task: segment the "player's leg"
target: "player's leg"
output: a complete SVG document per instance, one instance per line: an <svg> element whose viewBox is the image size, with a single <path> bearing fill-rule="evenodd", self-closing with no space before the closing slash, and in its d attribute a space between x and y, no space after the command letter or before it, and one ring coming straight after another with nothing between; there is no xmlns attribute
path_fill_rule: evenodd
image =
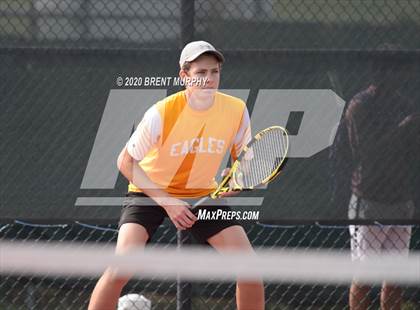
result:
<svg viewBox="0 0 420 310"><path fill-rule="evenodd" d="M381 250L383 239L383 232L381 227L373 226L354 226L350 226L351 246L351 255L353 261L368 259L369 253L373 252L377 253ZM364 310L369 308L371 302L369 296L371 287L355 279L354 279L351 284L349 295L349 305L351 310Z"/></svg>
<svg viewBox="0 0 420 310"><path fill-rule="evenodd" d="M409 254L409 247L411 236L411 227L405 227L401 226L399 227L389 226L387 229L386 238L383 245L384 251L389 252L397 253L406 256ZM381 309L384 310L394 309L396 310L401 309L402 302L403 296L401 288L391 283L385 282L383 285L381 293Z"/></svg>
<svg viewBox="0 0 420 310"><path fill-rule="evenodd" d="M118 276L115 270L108 268L101 277L97 283L91 297L88 309L91 310L115 310L116 308L121 291L130 278L129 276ZM125 223L120 227L118 237L116 249L116 254L122 254L128 251L134 247L136 248L140 248L144 247L149 237L147 231L143 226L136 223Z"/></svg>
<svg viewBox="0 0 420 310"><path fill-rule="evenodd" d="M119 223L119 231L116 249L116 254L122 254L133 248L140 248L144 247L146 243L153 235L156 230L163 221L166 213L160 206L154 205L138 205L137 197L146 197L140 193L129 193L126 198L124 207L123 207ZM99 280L92 294L89 306L89 310L100 310L115 309L121 290L131 277L127 276L122 277L117 275L115 270L108 269Z"/></svg>
<svg viewBox="0 0 420 310"><path fill-rule="evenodd" d="M209 244L219 252L224 253L237 250L250 253L248 255L255 255L255 253L244 230L236 220L223 220L198 220L189 230L199 242ZM254 281L242 281L238 278L237 285L237 293L236 297L237 301L237 308L240 310L255 310L264 309L265 300L264 295L264 286L262 280ZM218 206L218 208L225 212L232 211L228 206ZM202 209L209 209L214 210L214 207L207 207L203 206Z"/></svg>
<svg viewBox="0 0 420 310"><path fill-rule="evenodd" d="M255 254L247 236L244 230L241 226L235 225L236 226L231 226L222 230L207 240L209 244L221 253L230 252L236 250L243 252L248 252L250 256ZM264 292L264 288L262 280L249 281L238 279L237 281L236 294L237 306L238 310L255 310L264 309L265 301Z"/></svg>

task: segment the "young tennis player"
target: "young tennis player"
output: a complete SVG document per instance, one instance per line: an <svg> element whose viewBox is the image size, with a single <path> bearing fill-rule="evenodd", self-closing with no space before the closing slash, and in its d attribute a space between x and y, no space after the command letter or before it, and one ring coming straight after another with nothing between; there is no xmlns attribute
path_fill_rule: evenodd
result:
<svg viewBox="0 0 420 310"><path fill-rule="evenodd" d="M254 253L251 245L243 228L234 220L199 220L190 210L191 206L183 198L199 198L207 195L215 189L216 185L214 180L225 154L229 151L234 159L238 156L242 149L251 139L249 115L245 104L240 99L218 92L223 55L210 44L204 41L195 41L186 45L180 56L180 77L186 80L186 89L170 96L158 102L149 109L126 145L121 152L118 159L118 168L130 183L126 201L121 214L116 252L123 253L133 248L143 248L167 215L178 230L189 230L200 243L207 243L221 253L237 250ZM119 276L115 271L108 269L99 280L92 294L89 306L90 310L115 309L120 292L130 278ZM246 309L253 310L264 309L264 290L262 281L243 281L238 278L236 294L237 307L241 310ZM140 196L152 198L156 205L139 205L135 200ZM228 211L229 206L217 206Z"/></svg>

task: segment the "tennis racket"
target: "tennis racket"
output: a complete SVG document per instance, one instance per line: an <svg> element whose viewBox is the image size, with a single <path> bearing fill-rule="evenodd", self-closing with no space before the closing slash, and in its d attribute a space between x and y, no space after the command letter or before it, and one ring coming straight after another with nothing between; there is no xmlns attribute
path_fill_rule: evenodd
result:
<svg viewBox="0 0 420 310"><path fill-rule="evenodd" d="M230 191L235 191L252 190L261 186L267 184L277 177L285 160L289 147L289 138L286 129L279 126L273 126L263 130L256 134L243 150L237 159L233 164L229 172L220 183L214 192L207 196L202 198L192 206L193 213L195 209L210 198L217 199L222 193Z"/></svg>

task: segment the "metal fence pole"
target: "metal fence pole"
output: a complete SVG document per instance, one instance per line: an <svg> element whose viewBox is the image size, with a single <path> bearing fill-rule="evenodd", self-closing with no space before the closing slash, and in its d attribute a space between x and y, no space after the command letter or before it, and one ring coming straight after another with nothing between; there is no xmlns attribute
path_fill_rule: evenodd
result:
<svg viewBox="0 0 420 310"><path fill-rule="evenodd" d="M181 48L186 44L194 39L195 25L194 27L195 4L195 0L181 0L181 12L180 21L181 29L180 42ZM192 284L188 282L184 282L178 275L177 280L177 310L191 310ZM183 244L187 244L191 243L191 238L189 233L185 231L177 231L177 245L178 249L181 249Z"/></svg>
<svg viewBox="0 0 420 310"><path fill-rule="evenodd" d="M192 287L191 283L184 281L178 276L177 279L177 310L191 310ZM177 230L177 248L180 249L182 245L191 243L191 238L189 232Z"/></svg>
<svg viewBox="0 0 420 310"><path fill-rule="evenodd" d="M181 47L182 47L187 43L193 40L194 36L195 28L194 24L195 10L195 1L193 0L181 0L181 15L180 19L181 29L180 41Z"/></svg>

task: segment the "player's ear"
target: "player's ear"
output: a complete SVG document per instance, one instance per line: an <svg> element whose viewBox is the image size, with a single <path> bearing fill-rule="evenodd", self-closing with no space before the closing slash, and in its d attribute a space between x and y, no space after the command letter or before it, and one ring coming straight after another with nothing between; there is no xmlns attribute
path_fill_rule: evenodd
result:
<svg viewBox="0 0 420 310"><path fill-rule="evenodd" d="M182 79L186 77L188 77L188 75L187 71L186 71L182 69L179 71L179 77Z"/></svg>

